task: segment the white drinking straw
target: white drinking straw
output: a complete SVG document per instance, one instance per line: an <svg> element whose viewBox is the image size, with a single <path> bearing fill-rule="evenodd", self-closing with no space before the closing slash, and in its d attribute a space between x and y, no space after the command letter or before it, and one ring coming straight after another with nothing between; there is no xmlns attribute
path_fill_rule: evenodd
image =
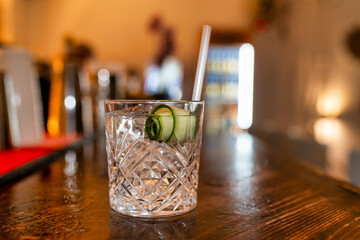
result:
<svg viewBox="0 0 360 240"><path fill-rule="evenodd" d="M192 98L193 101L200 101L203 83L204 76L206 65L208 51L210 38L211 30L211 26L207 25L203 25L201 44L199 54L197 68Z"/></svg>

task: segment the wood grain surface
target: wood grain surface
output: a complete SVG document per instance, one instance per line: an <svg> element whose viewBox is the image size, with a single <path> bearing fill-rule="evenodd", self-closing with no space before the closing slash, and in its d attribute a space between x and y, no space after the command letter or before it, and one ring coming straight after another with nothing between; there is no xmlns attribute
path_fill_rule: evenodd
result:
<svg viewBox="0 0 360 240"><path fill-rule="evenodd" d="M360 239L360 197L358 188L326 176L319 171L271 148L250 135L245 133L238 136L206 136L204 139L200 171L200 182L198 192L198 204L195 210L182 216L156 220L146 220L123 216L112 211L109 206L107 168L104 139L86 144L74 151L70 151L56 161L27 177L9 185L0 188L0 239L177 239Z"/></svg>

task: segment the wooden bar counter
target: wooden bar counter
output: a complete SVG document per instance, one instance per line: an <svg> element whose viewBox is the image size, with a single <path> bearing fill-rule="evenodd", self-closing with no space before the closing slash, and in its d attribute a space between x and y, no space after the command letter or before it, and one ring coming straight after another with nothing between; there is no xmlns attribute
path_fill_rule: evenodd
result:
<svg viewBox="0 0 360 240"><path fill-rule="evenodd" d="M315 169L277 151L247 133L243 133L236 136L204 136L200 173L200 180L198 192L198 204L195 210L185 215L166 219L150 220L123 216L112 211L109 206L107 164L103 137L68 152L45 167L24 178L0 187L0 239L182 239L356 239L360 239L360 197L358 189L349 184L332 179Z"/></svg>

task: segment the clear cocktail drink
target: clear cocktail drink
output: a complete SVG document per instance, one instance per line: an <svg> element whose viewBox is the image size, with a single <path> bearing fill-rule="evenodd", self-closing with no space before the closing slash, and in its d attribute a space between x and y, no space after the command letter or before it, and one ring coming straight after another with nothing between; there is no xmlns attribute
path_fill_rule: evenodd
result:
<svg viewBox="0 0 360 240"><path fill-rule="evenodd" d="M108 162L109 185L110 189L109 195L111 208L120 213L134 216L151 217L176 215L188 212L196 207L197 197L198 175L203 117L203 102L197 101L135 101L107 100L105 104L106 132L106 143Z"/></svg>

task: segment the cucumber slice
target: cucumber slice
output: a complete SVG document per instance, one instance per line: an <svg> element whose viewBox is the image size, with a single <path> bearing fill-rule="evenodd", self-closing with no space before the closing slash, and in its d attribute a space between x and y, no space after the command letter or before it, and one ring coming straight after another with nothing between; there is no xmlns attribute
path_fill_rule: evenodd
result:
<svg viewBox="0 0 360 240"><path fill-rule="evenodd" d="M190 115L190 111L162 104L156 107L153 111L151 116L148 117L145 124L145 131L150 139L152 140L168 142L173 142L177 141L182 142L189 140L191 140L195 137L197 125L197 117Z"/></svg>
<svg viewBox="0 0 360 240"><path fill-rule="evenodd" d="M174 107L170 107L173 109L174 117L174 129L172 134L169 140L169 142L179 141L180 142L186 141L186 138L188 130L188 121L190 112L187 110L181 109Z"/></svg>
<svg viewBox="0 0 360 240"><path fill-rule="evenodd" d="M173 114L171 108L166 105L159 105L152 111L152 116L148 117L145 123L145 130L150 140L163 141L167 142L173 132L174 120Z"/></svg>

